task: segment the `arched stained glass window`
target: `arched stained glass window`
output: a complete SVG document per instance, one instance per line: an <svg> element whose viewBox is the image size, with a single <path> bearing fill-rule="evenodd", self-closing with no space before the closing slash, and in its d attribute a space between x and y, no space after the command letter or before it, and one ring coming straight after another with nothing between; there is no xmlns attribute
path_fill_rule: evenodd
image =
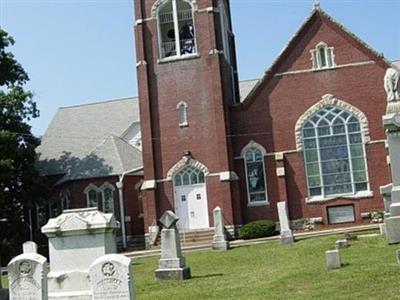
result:
<svg viewBox="0 0 400 300"><path fill-rule="evenodd" d="M186 55L196 53L195 34L193 18L193 9L190 1L180 0L167 0L159 7L158 14L159 33L161 58Z"/></svg>
<svg viewBox="0 0 400 300"><path fill-rule="evenodd" d="M328 106L313 114L304 124L302 130L302 139L304 147L304 156L306 168L308 188L310 198L320 197L324 198L336 195L356 194L357 192L369 190L366 162L365 149L359 119L350 113L338 107L332 106Z"/></svg>
<svg viewBox="0 0 400 300"><path fill-rule="evenodd" d="M184 168L179 172L179 173L174 176L174 182L175 186L191 185L196 184L200 184L205 182L205 179L204 172L199 169L194 167L195 166L188 166Z"/></svg>
<svg viewBox="0 0 400 300"><path fill-rule="evenodd" d="M114 213L114 205L113 190L110 188L105 188L103 191L103 211L106 213Z"/></svg>
<svg viewBox="0 0 400 300"><path fill-rule="evenodd" d="M244 153L245 167L247 183L248 199L248 203L251 204L259 203L267 201L264 160L262 150L255 146L251 146Z"/></svg>

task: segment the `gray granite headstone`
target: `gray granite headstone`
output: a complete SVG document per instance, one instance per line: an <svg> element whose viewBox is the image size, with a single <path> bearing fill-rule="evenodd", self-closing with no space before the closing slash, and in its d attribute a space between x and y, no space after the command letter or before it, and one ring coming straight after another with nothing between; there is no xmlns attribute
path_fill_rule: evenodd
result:
<svg viewBox="0 0 400 300"><path fill-rule="evenodd" d="M172 211L166 211L159 221L164 227L161 232L161 258L159 261L159 267L155 272L156 280L183 280L191 278L191 272L190 268L186 266L186 261L182 254L180 240L179 232L175 225L179 219Z"/></svg>
<svg viewBox="0 0 400 300"><path fill-rule="evenodd" d="M177 222L180 219L171 211L169 210L165 212L164 213L159 220L163 227L169 229L175 226Z"/></svg>
<svg viewBox="0 0 400 300"><path fill-rule="evenodd" d="M37 251L38 247L36 243L32 241L28 241L24 243L23 244L23 253L37 253Z"/></svg>
<svg viewBox="0 0 400 300"><path fill-rule="evenodd" d="M392 185L385 186L381 191L387 203L386 206L390 205L389 208L389 213L386 213L385 223L386 225L386 235L389 244L395 244L400 243L400 108L399 85L400 71L389 67L384 78L384 86L387 93L387 101L388 101L385 114L382 118L387 139L387 143L389 150Z"/></svg>
<svg viewBox="0 0 400 300"><path fill-rule="evenodd" d="M286 244L292 244L294 241L293 235L289 225L289 221L288 217L287 210L286 202L282 201L277 203L279 220L280 224L280 237L281 243Z"/></svg>
<svg viewBox="0 0 400 300"><path fill-rule="evenodd" d="M329 250L331 251L326 251L325 255L326 257L326 265L328 269L337 269L341 267L341 262L339 250Z"/></svg>
<svg viewBox="0 0 400 300"><path fill-rule="evenodd" d="M10 296L10 300L47 300L48 298L47 280L48 266L46 258L36 253L24 253L12 259L8 265L9 292Z"/></svg>
<svg viewBox="0 0 400 300"><path fill-rule="evenodd" d="M131 260L125 256L116 254L109 254L96 259L89 268L89 279L92 291L92 299L97 300L119 299L122 300L136 300L133 285L133 275L131 263Z"/></svg>
<svg viewBox="0 0 400 300"><path fill-rule="evenodd" d="M348 243L347 239L340 239L342 240L337 240L335 243L336 249L340 249L349 247L349 243Z"/></svg>
<svg viewBox="0 0 400 300"><path fill-rule="evenodd" d="M213 211L214 219L214 234L212 244L212 249L215 250L227 250L229 247L229 243L226 238L224 223L224 219L222 210L220 207L216 207Z"/></svg>

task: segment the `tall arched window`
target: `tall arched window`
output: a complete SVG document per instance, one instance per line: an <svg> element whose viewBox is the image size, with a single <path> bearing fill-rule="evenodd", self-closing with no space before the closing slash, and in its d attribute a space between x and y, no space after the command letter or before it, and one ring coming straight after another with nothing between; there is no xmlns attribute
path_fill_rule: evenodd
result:
<svg viewBox="0 0 400 300"><path fill-rule="evenodd" d="M101 190L95 185L94 184L90 184L84 191L85 195L86 193L87 207L99 207L99 199L101 199Z"/></svg>
<svg viewBox="0 0 400 300"><path fill-rule="evenodd" d="M369 188L366 164L365 150L361 128L359 119L354 115L341 108L333 106L326 106L316 112L307 119L302 128L302 137L309 195L310 199L327 198L337 195L343 195L356 194L362 191L367 191Z"/></svg>
<svg viewBox="0 0 400 300"><path fill-rule="evenodd" d="M71 201L70 200L71 197L69 189L65 189L60 192L61 206L62 210L66 210L70 208Z"/></svg>
<svg viewBox="0 0 400 300"><path fill-rule="evenodd" d="M242 153L245 163L246 181L247 185L248 199L248 204L258 204L268 202L266 188L265 165L264 160L265 150L260 146L253 142L246 146Z"/></svg>
<svg viewBox="0 0 400 300"><path fill-rule="evenodd" d="M102 202L103 212L106 213L113 213L115 212L114 207L114 194L115 190L114 186L107 182L103 184L101 188L102 192Z"/></svg>
<svg viewBox="0 0 400 300"><path fill-rule="evenodd" d="M176 174L174 178L174 182L175 186L191 185L196 184L200 184L205 182L205 176L203 171L199 169L189 165L189 166L184 167L180 172Z"/></svg>
<svg viewBox="0 0 400 300"><path fill-rule="evenodd" d="M188 107L186 103L182 101L179 103L178 103L177 107L179 118L179 126L182 127L188 126L188 115L187 111Z"/></svg>
<svg viewBox="0 0 400 300"><path fill-rule="evenodd" d="M159 38L160 46L160 54L161 58L186 55L196 53L195 32L193 18L193 8L189 0L168 0L163 2L158 9Z"/></svg>

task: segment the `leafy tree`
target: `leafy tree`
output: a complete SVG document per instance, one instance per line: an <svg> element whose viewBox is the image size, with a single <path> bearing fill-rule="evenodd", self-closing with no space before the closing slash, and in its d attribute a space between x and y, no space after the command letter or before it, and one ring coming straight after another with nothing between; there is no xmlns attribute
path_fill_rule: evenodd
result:
<svg viewBox="0 0 400 300"><path fill-rule="evenodd" d="M0 253L3 253L2 263L6 263L4 255L19 251L20 243L29 238L29 227L25 215L26 209L32 206L33 202L46 197L47 189L38 175L35 165L36 154L35 149L41 141L31 134L31 127L28 123L31 119L40 116L31 92L24 90L24 86L29 79L27 74L22 67L15 59L12 53L7 51L8 47L14 44L14 40L4 31L0 27Z"/></svg>

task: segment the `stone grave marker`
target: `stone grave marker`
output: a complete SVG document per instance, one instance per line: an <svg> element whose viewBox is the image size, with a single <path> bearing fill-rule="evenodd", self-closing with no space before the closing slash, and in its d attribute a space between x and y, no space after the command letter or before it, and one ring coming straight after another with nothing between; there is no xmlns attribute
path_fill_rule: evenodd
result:
<svg viewBox="0 0 400 300"><path fill-rule="evenodd" d="M294 241L292 230L290 229L288 217L287 212L286 202L282 201L277 203L278 211L280 226L280 237L281 243L286 244L292 244Z"/></svg>
<svg viewBox="0 0 400 300"><path fill-rule="evenodd" d="M10 300L47 300L48 298L47 280L48 266L46 258L36 253L24 253L12 259L8 265L9 290Z"/></svg>
<svg viewBox="0 0 400 300"><path fill-rule="evenodd" d="M341 262L339 250L329 250L331 251L326 251L325 255L326 257L326 265L328 269L337 269L341 267Z"/></svg>
<svg viewBox="0 0 400 300"><path fill-rule="evenodd" d="M48 237L49 241L50 271L48 275L48 283L50 299L64 299L88 300L92 299L92 295L88 277L88 273L89 267L94 260L104 255L116 252L116 247L115 232L118 226L113 215L100 212L95 208L64 210L62 214L56 218L50 219L46 225L42 228L42 232Z"/></svg>
<svg viewBox="0 0 400 300"><path fill-rule="evenodd" d="M109 254L96 259L89 268L89 279L92 291L92 299L97 300L119 299L122 300L136 300L133 285L133 276L131 264L131 260L125 256L116 254Z"/></svg>
<svg viewBox="0 0 400 300"><path fill-rule="evenodd" d="M396 257L397 263L399 263L400 265L400 249L399 249L397 250L396 251Z"/></svg>
<svg viewBox="0 0 400 300"><path fill-rule="evenodd" d="M28 241L24 243L23 244L23 253L37 253L37 251L38 247L36 243L32 241Z"/></svg>
<svg viewBox="0 0 400 300"><path fill-rule="evenodd" d="M175 280L183 280L191 278L191 272L190 268L186 266L186 261L182 254L179 233L178 229L176 228L176 224L179 219L172 211L166 211L159 220L164 227L161 232L161 257L158 268L155 272L156 279L161 280L166 280L170 279Z"/></svg>
<svg viewBox="0 0 400 300"><path fill-rule="evenodd" d="M227 240L225 232L224 221L223 213L221 208L220 207L216 207L213 211L214 219L214 234L212 244L212 249L215 250L227 250L229 247L229 243Z"/></svg>
<svg viewBox="0 0 400 300"><path fill-rule="evenodd" d="M342 240L337 240L335 243L336 249L340 249L349 247L350 246L347 240L348 239L340 239Z"/></svg>

